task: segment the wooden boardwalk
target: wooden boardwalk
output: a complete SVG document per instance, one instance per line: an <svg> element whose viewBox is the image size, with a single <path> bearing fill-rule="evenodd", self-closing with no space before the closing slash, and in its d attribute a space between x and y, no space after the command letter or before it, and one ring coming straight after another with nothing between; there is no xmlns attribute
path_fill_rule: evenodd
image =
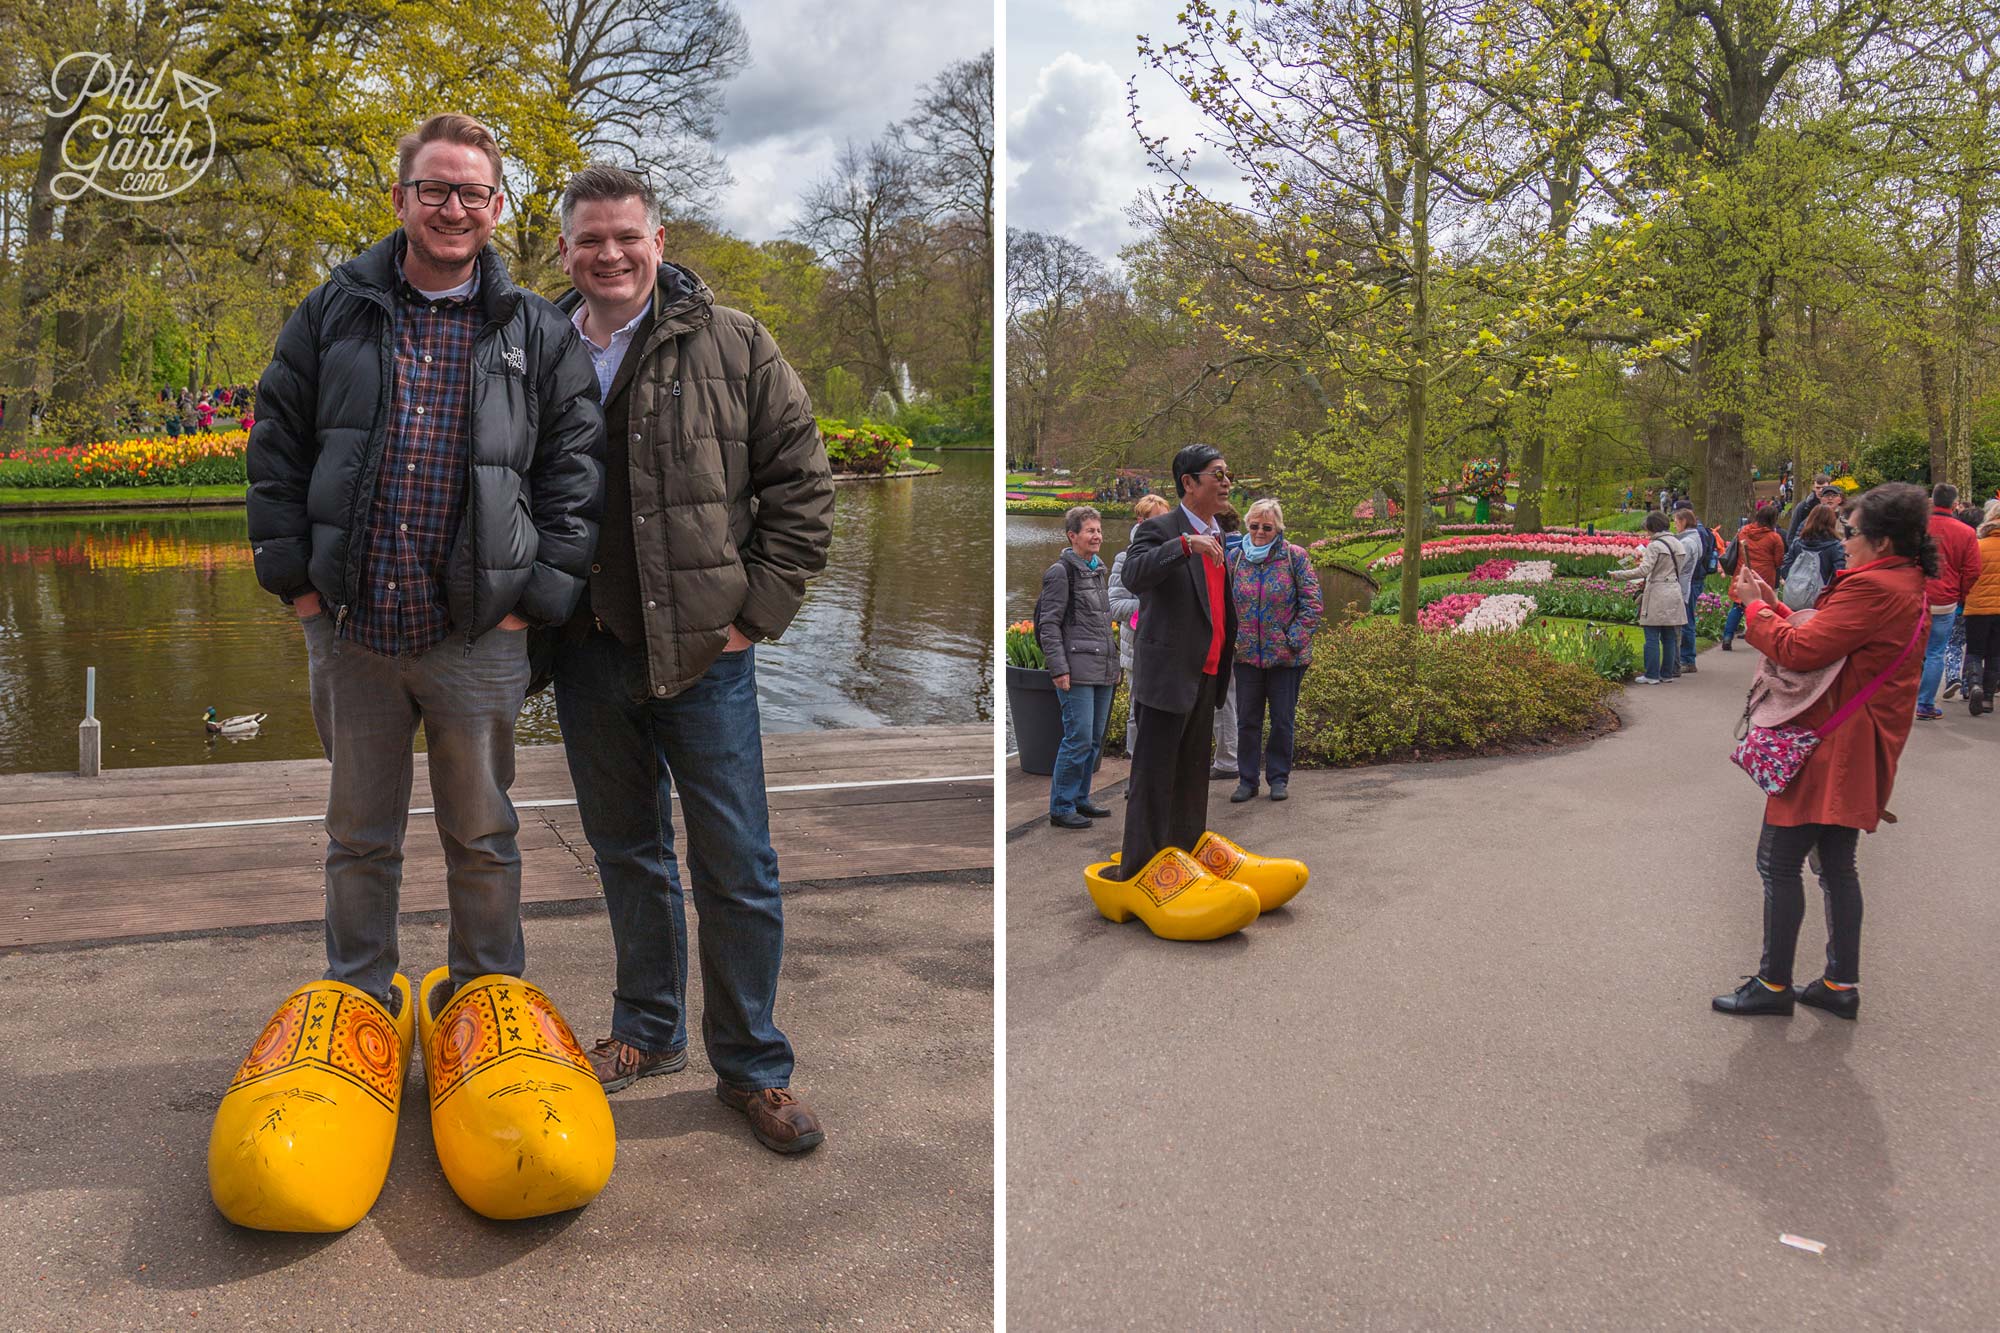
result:
<svg viewBox="0 0 2000 1333"><path fill-rule="evenodd" d="M110 770L95 780L55 774L0 777L0 948L318 920L322 918L323 815L328 765L315 759L183 767ZM785 883L985 869L994 866L993 732L990 725L818 731L767 735L764 744L774 839ZM589 899L599 890L560 746L522 747L512 794L520 814L524 902ZM408 833L401 907L406 913L445 907L444 856L430 815L413 813ZM426 756L417 755L413 807L430 805Z"/></svg>

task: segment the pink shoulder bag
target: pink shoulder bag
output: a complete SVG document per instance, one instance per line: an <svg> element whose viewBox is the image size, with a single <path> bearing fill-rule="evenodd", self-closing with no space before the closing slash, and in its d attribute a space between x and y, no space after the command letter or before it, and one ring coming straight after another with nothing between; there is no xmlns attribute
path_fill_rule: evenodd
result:
<svg viewBox="0 0 2000 1333"><path fill-rule="evenodd" d="M1768 795L1779 795L1789 787L1822 740L1868 702L1875 692L1899 669L1925 631L1929 618L1927 611L1920 613L1914 635L1888 667L1816 729L1786 724L1775 726L1751 726L1735 747L1732 758Z"/></svg>

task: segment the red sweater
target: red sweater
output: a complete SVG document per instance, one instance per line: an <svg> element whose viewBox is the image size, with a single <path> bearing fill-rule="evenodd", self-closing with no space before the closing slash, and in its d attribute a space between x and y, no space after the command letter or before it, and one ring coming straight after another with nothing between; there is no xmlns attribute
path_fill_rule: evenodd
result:
<svg viewBox="0 0 2000 1333"><path fill-rule="evenodd" d="M1938 577L1927 580L1925 594L1931 606L1956 605L1978 581L1982 564L1979 543L1974 530L1946 509L1934 509L1930 520L1929 533L1942 554Z"/></svg>
<svg viewBox="0 0 2000 1333"><path fill-rule="evenodd" d="M1924 659L1924 643L1904 653L1925 614L1923 576L1913 560L1890 557L1838 572L1817 605L1816 614L1801 624L1790 623L1791 609L1759 601L1749 606L1745 634L1750 645L1783 667L1811 671L1844 657L1846 661L1828 692L1790 722L1816 728L1903 654L1901 665L1862 707L1825 738L1785 792L1768 798L1764 821L1780 827L1822 823L1874 831L1889 800L1899 759L1913 725L1916 697Z"/></svg>

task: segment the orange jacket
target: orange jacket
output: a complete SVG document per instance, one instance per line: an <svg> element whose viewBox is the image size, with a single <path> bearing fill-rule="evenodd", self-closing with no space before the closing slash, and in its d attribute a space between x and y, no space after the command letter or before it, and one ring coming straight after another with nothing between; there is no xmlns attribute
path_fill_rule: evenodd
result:
<svg viewBox="0 0 2000 1333"><path fill-rule="evenodd" d="M1784 537L1773 528L1767 528L1753 520L1742 527L1737 535L1741 560L1774 589L1778 581L1778 573L1785 551ZM1732 578L1731 600L1739 600L1734 595Z"/></svg>
<svg viewBox="0 0 2000 1333"><path fill-rule="evenodd" d="M1980 572L1977 580L1965 594L1965 610L1968 615L2000 615L2000 531L1979 540Z"/></svg>
<svg viewBox="0 0 2000 1333"><path fill-rule="evenodd" d="M1823 740L1784 793L1768 798L1764 821L1778 827L1822 823L1874 831L1889 801L1899 759L1913 725L1917 692L1925 655L1918 625L1927 620L1922 572L1911 559L1889 557L1838 573L1805 623L1793 623L1789 607L1760 602L1751 605L1744 633L1750 645L1782 667L1810 671L1845 657L1845 662L1829 691L1790 722L1803 727L1818 727L1900 657L1900 665L1866 703Z"/></svg>

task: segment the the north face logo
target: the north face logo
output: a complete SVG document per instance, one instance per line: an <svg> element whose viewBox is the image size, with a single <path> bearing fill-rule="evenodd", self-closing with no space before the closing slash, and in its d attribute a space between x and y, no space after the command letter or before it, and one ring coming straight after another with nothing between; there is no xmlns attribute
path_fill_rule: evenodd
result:
<svg viewBox="0 0 2000 1333"><path fill-rule="evenodd" d="M517 373L525 374L525 350L518 348L502 348L502 358L508 368Z"/></svg>

